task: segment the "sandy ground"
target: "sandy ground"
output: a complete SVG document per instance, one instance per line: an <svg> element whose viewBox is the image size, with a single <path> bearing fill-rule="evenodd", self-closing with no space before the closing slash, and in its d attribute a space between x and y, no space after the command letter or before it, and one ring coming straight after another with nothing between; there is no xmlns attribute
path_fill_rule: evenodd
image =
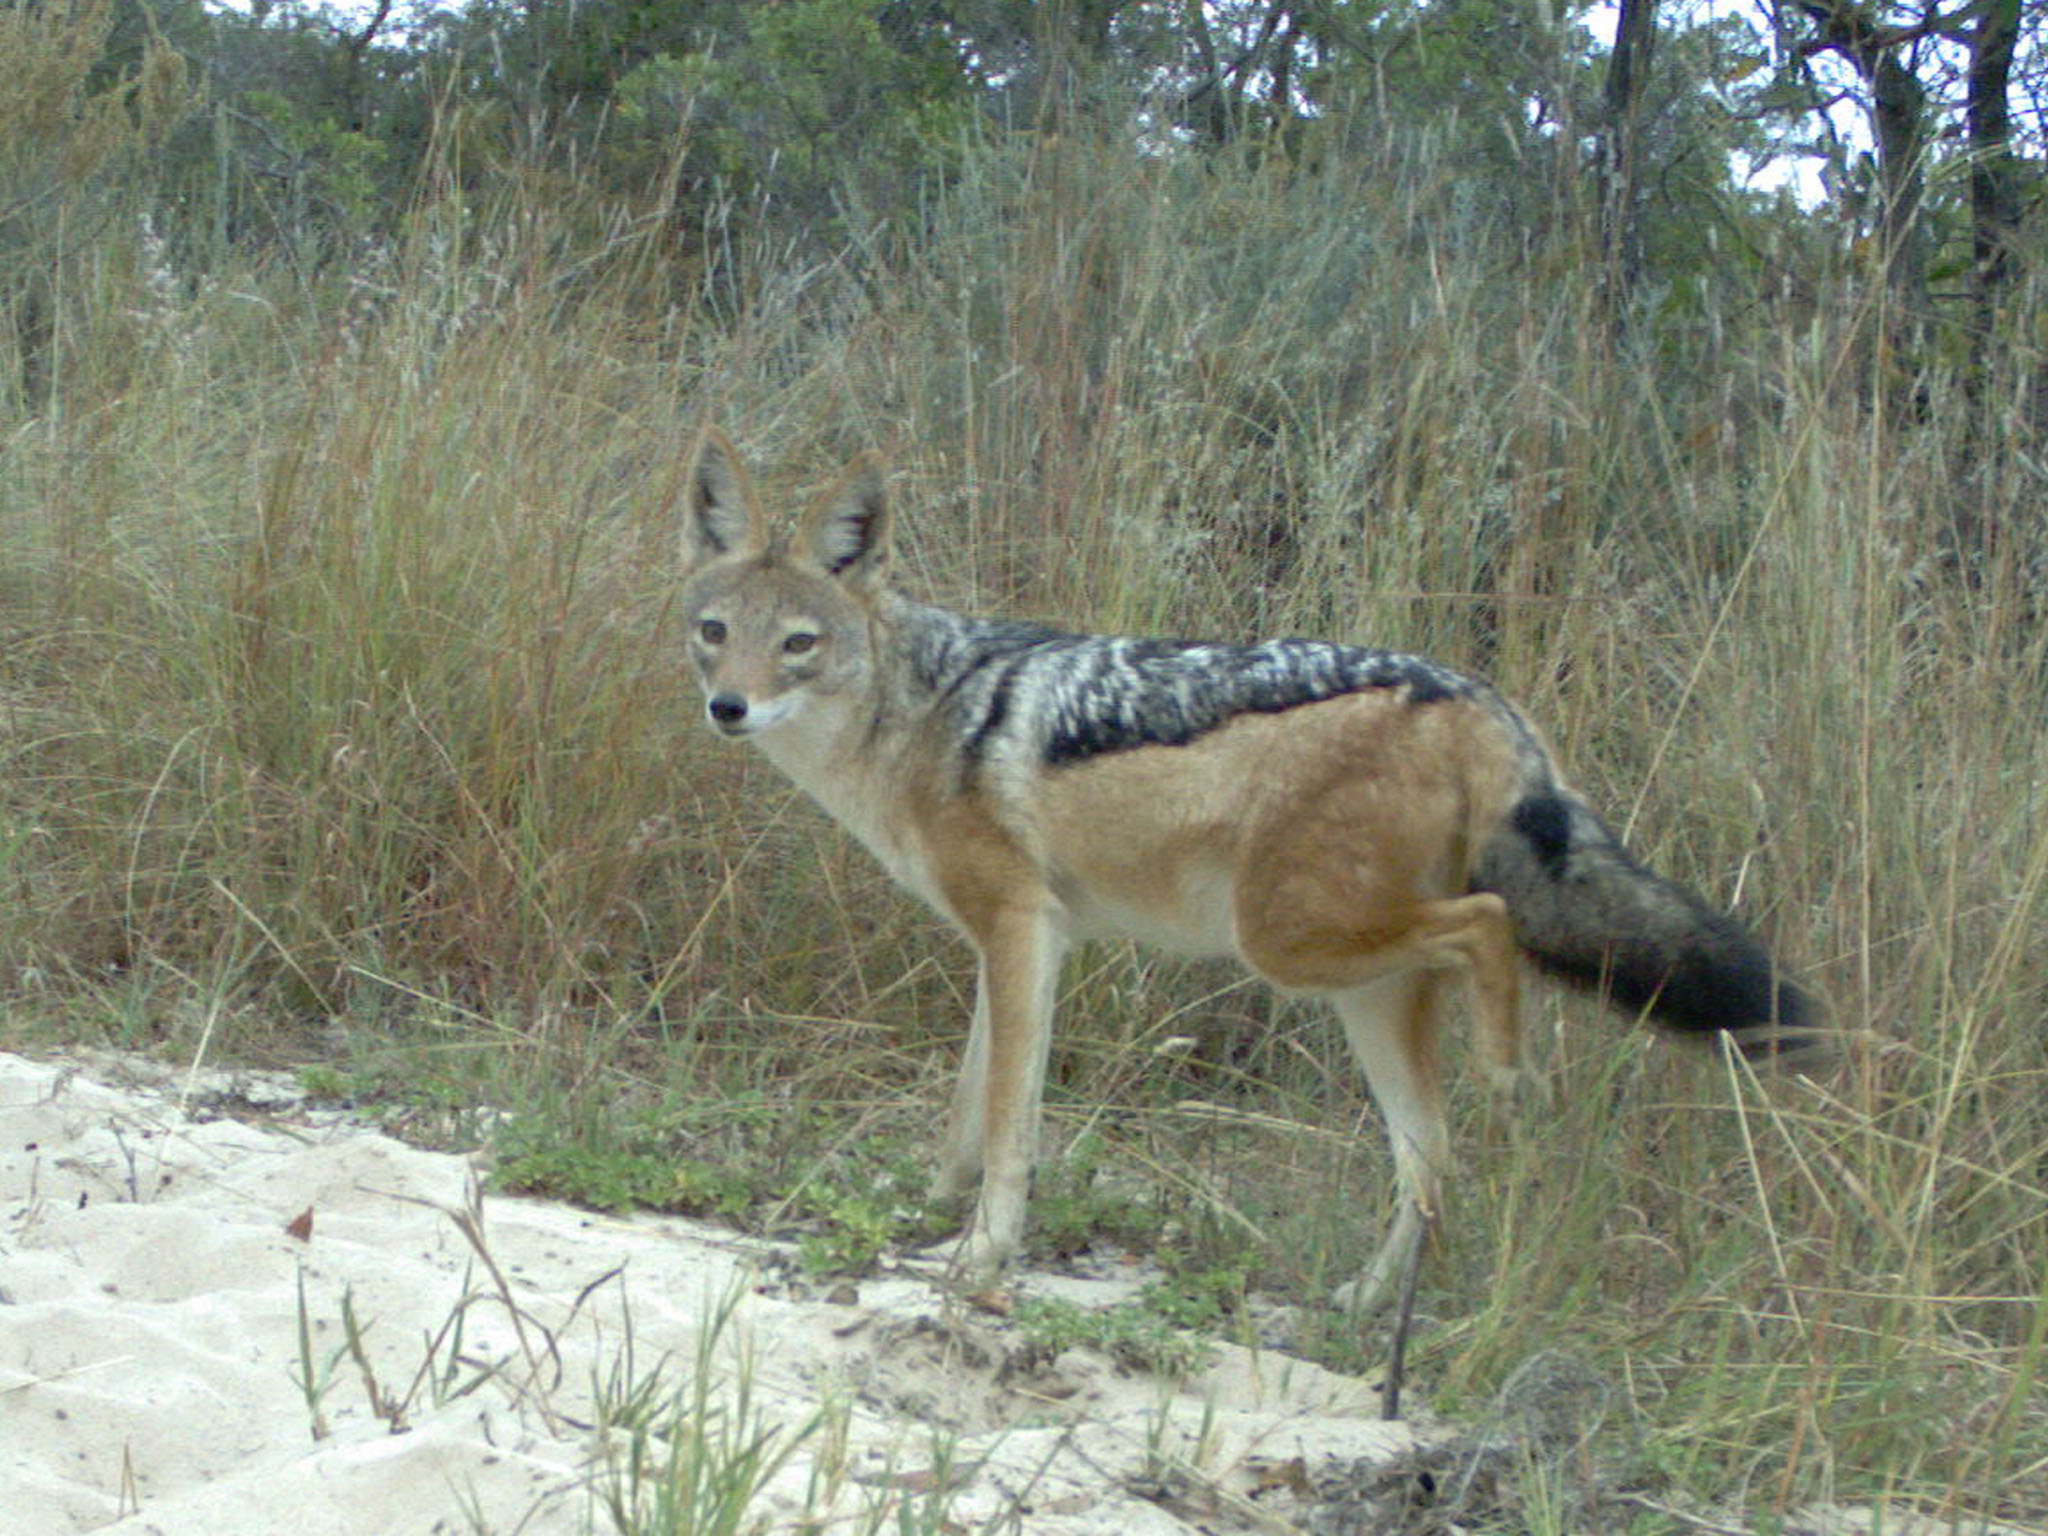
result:
<svg viewBox="0 0 2048 1536"><path fill-rule="evenodd" d="M793 1529L806 1509L834 1530L895 1529L906 1504L920 1528L979 1529L992 1519L1046 1534L1342 1527L1342 1484L1413 1451L1417 1430L1380 1421L1375 1388L1279 1355L1224 1348L1202 1377L1171 1385L1079 1350L1035 1360L1014 1328L907 1272L809 1296L776 1248L682 1219L614 1219L546 1202L477 1194L470 1159L422 1151L279 1095L272 1114L250 1112L277 1082L136 1074L117 1059L53 1065L0 1054L0 1536L497 1532L615 1531L607 1500L633 1496L627 1430L599 1431L600 1403L637 1382L668 1424L676 1401L691 1407L711 1464L760 1439L768 1465L746 1507L765 1528ZM1030 1278L1027 1286L1091 1304L1128 1295L1132 1281ZM228 1093L236 1114L207 1108ZM655 1479L636 1487L646 1511Z"/></svg>
<svg viewBox="0 0 2048 1536"><path fill-rule="evenodd" d="M1473 1524L1516 1529L1522 1468L1532 1459L1574 1466L1611 1390L1568 1362L1529 1361L1481 1426L1383 1422L1375 1383L1336 1376L1283 1354L1219 1346L1201 1376L1170 1384L1080 1349L1041 1359L1016 1327L910 1271L839 1287L805 1285L786 1250L688 1220L610 1218L547 1202L480 1194L471 1159L413 1149L339 1113L311 1110L286 1078L180 1073L113 1055L55 1064L0 1053L0 1536L380 1536L416 1533L807 1532L1143 1536L1235 1532L1441 1536ZM1828 1508L1775 1521L1784 1536L1898 1536L1953 1528L1900 1510ZM1109 1264L1105 1279L1025 1275L1020 1288L1093 1306L1130 1297L1144 1276ZM698 1469L695 1519L656 1520L659 1469ZM1645 1506L1625 1490L1605 1489L1567 1528L1610 1529ZM1723 1511L1667 1511L1683 1528L1742 1536L1742 1521Z"/></svg>

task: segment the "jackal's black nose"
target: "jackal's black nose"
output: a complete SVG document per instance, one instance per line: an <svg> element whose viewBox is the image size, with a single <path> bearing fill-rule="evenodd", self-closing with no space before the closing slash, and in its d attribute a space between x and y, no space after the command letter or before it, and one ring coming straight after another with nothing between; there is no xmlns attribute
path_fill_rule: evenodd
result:
<svg viewBox="0 0 2048 1536"><path fill-rule="evenodd" d="M706 703L707 712L714 724L723 730L732 730L743 724L748 712L748 706L744 697L734 694L722 693L712 696Z"/></svg>

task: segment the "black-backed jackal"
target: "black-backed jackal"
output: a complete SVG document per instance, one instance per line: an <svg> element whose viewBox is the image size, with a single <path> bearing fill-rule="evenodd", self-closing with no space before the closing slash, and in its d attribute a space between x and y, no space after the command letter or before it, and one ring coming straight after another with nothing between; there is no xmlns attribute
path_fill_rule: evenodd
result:
<svg viewBox="0 0 2048 1536"><path fill-rule="evenodd" d="M1299 639L1246 646L1074 635L1036 625L982 620L909 600L889 586L890 518L878 459L862 455L787 533L771 526L728 439L704 435L685 489L686 576L678 601L714 728L752 742L976 946L980 987L935 1184L939 1195L980 1194L956 1266L974 1280L989 1277L1020 1248L1061 957L1075 939L1120 935L1199 955L1232 955L1279 989L1329 998L1387 1124L1402 1201L1384 1245L1346 1299L1362 1309L1386 1302L1436 1214L1450 1158L1436 1056L1446 982L1461 975L1470 991L1480 1065L1497 1090L1515 1092L1525 1081L1517 999L1519 958L1677 1028L1767 1050L1809 1024L1810 1004L1739 925L1641 866L1560 778L1536 729L1486 684L1409 655Z"/></svg>

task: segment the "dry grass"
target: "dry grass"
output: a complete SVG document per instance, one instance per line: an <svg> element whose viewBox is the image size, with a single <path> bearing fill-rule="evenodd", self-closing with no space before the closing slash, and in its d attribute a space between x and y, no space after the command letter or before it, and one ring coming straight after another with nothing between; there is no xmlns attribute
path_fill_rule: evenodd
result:
<svg viewBox="0 0 2048 1536"><path fill-rule="evenodd" d="M2031 1519L2044 1513L2048 1216L2043 658L2030 397L1971 399L1939 370L1901 381L1852 301L1794 317L1763 276L1732 278L1618 342L1565 235L1535 239L1461 203L1453 170L1417 154L1293 175L1274 165L1129 165L1077 137L973 156L920 235L807 267L720 230L727 264L679 291L647 230L572 207L422 208L413 240L320 287L226 267L165 285L129 225L77 270L58 388L0 458L0 984L33 1027L170 1048L294 1052L407 1040L497 1093L623 1095L781 1085L794 1106L938 1106L939 1042L964 1029L964 955L764 768L700 738L667 623L670 485L694 424L716 417L798 482L869 442L891 450L906 511L906 581L961 603L1107 629L1370 637L1485 670L1535 709L1580 783L1659 868L1743 909L1830 1001L1845 1041L1825 1082L1759 1082L1660 1046L1576 1002L1545 1013L1557 1110L1518 1132L1472 1123L1451 1248L1431 1270L1422 1370L1444 1403L1475 1402L1538 1350L1578 1354L1627 1402L1633 1466L1762 1511L1847 1492ZM1106 950L1075 964L1054 1090L1055 1122L1173 1175L1225 1227L1264 1233L1275 1284L1304 1293L1362 1249L1386 1189L1375 1137L1338 1138L1364 1111L1313 1019L1199 968ZM1979 562L1955 560L1947 536L1963 502L2004 532ZM1225 1129L1174 1104L1219 1099L1245 1117ZM1159 1056L1172 1035L1205 1036L1203 1061Z"/></svg>

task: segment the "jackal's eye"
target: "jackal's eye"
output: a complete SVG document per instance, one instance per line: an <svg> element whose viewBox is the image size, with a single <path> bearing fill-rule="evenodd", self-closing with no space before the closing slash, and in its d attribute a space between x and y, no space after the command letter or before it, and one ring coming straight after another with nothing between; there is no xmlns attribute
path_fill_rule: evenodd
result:
<svg viewBox="0 0 2048 1536"><path fill-rule="evenodd" d="M810 632L798 631L784 637L781 648L785 656L798 657L809 654L815 650L819 642L819 636Z"/></svg>
<svg viewBox="0 0 2048 1536"><path fill-rule="evenodd" d="M728 635L728 627L723 621L712 619L704 619L698 624L697 631L698 637L703 644L715 647L724 644Z"/></svg>

